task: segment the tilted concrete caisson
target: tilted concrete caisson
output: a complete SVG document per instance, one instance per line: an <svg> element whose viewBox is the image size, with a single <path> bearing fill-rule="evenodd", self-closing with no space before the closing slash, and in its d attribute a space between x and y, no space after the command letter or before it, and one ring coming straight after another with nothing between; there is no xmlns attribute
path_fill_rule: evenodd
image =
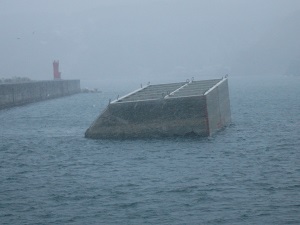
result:
<svg viewBox="0 0 300 225"><path fill-rule="evenodd" d="M231 115L228 84L228 78L198 81L190 81L178 83L174 83L154 85L148 85L118 99L110 103L100 116L95 120L85 133L85 137L90 138L142 138L195 135L202 136L210 136L219 130L231 123Z"/></svg>

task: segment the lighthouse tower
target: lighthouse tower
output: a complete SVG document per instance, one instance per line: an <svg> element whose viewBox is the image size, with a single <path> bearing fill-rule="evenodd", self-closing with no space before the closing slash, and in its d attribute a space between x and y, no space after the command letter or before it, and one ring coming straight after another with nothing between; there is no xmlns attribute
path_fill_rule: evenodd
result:
<svg viewBox="0 0 300 225"><path fill-rule="evenodd" d="M53 72L54 80L60 80L61 78L61 72L59 72L59 63L58 59L56 62L54 59L53 64Z"/></svg>

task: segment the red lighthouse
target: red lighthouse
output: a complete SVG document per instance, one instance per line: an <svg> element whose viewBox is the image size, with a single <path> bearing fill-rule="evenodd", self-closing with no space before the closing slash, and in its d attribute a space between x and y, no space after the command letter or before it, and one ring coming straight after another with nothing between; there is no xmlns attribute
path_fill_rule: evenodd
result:
<svg viewBox="0 0 300 225"><path fill-rule="evenodd" d="M55 61L54 59L53 64L53 72L54 80L61 79L61 72L59 72L59 61Z"/></svg>

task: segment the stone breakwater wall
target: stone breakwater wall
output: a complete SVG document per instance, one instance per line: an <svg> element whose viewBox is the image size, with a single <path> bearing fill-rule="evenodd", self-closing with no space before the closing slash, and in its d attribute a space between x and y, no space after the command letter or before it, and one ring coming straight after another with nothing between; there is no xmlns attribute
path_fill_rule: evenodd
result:
<svg viewBox="0 0 300 225"><path fill-rule="evenodd" d="M39 101L61 97L78 93L80 92L80 80L55 80L51 81L36 81L30 82L20 83L0 84L0 109L2 109L20 105L22 105Z"/></svg>

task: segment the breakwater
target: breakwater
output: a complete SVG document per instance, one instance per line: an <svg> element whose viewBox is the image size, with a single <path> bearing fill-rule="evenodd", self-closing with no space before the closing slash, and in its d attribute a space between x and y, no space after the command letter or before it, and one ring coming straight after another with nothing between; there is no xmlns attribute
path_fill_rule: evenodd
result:
<svg viewBox="0 0 300 225"><path fill-rule="evenodd" d="M50 99L56 98L69 95L75 94L80 92L80 80L53 80L51 81L36 81L21 83L14 83L0 84L0 109L8 108L11 107L30 103Z"/></svg>

